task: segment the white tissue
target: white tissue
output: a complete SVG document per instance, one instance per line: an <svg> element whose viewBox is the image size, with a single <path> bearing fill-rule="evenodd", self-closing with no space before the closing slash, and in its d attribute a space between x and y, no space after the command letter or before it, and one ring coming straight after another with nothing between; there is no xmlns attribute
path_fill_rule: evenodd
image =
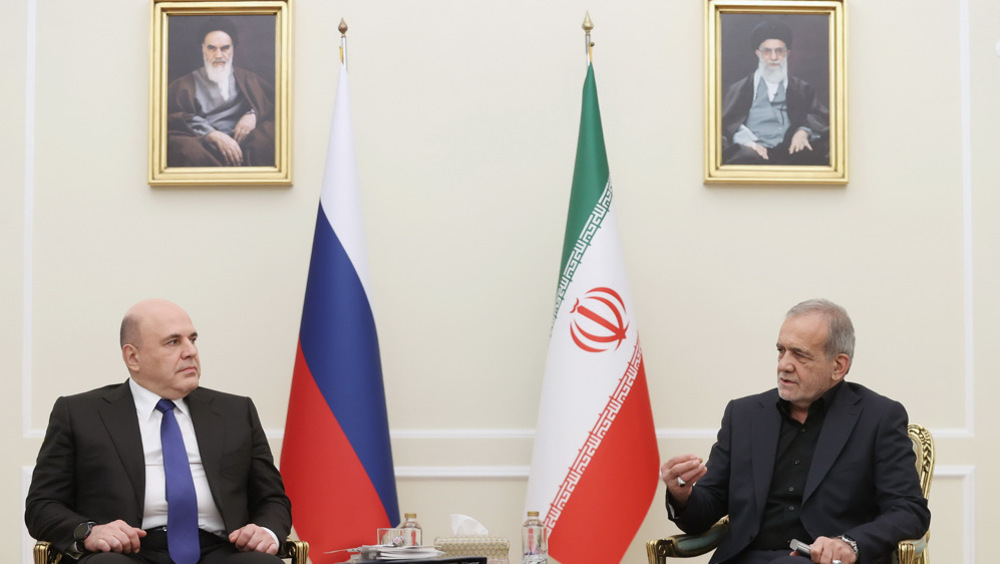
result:
<svg viewBox="0 0 1000 564"><path fill-rule="evenodd" d="M489 532L481 523L469 516L460 514L452 514L450 515L453 534L456 536L488 536Z"/></svg>

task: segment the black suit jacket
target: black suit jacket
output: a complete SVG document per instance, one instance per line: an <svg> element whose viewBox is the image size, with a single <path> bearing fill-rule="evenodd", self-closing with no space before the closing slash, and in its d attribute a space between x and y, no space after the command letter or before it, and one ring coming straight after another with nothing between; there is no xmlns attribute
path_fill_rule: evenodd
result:
<svg viewBox="0 0 1000 564"><path fill-rule="evenodd" d="M912 444L907 434L907 413L901 404L857 384L845 382L835 394L829 406L808 474L801 509L801 521L813 538L799 540L810 542L820 536L833 537L844 534L858 542L862 563L878 562L889 555L898 541L921 536L929 528L930 514L920 488ZM694 487L684 512L672 518L684 532L702 532L728 513L730 519L730 529L711 559L711 563L726 562L750 545L758 533L774 468L781 418L776 406L778 399L777 389L736 400L727 405L717 440L706 463L709 472Z"/></svg>
<svg viewBox="0 0 1000 564"><path fill-rule="evenodd" d="M58 550L66 552L74 541L73 530L80 522L93 521L101 524L120 519L135 527L141 527L145 492L145 461L134 401L127 381L72 396L60 397L55 403L37 460L27 498L25 519L29 532L34 538L51 541ZM248 398L199 387L186 398L197 438L204 468L213 498L229 533L251 522L270 529L282 540L288 535L291 525L290 501L287 497L253 402Z"/></svg>

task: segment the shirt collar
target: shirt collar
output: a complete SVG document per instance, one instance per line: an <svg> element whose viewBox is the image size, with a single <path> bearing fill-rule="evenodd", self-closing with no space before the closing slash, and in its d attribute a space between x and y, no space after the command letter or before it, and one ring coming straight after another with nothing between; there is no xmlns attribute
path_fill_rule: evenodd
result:
<svg viewBox="0 0 1000 564"><path fill-rule="evenodd" d="M152 416L155 411L155 407L161 398L160 396L137 383L134 379L130 378L129 383L130 389L133 397L137 412L139 416L148 420ZM179 400L173 400L178 409L187 416L191 417L185 399Z"/></svg>
<svg viewBox="0 0 1000 564"><path fill-rule="evenodd" d="M842 380L826 392L809 406L808 412L810 416L817 412L827 412L844 381ZM779 412L786 416L791 417L791 406L790 402L779 397L776 407L778 408Z"/></svg>

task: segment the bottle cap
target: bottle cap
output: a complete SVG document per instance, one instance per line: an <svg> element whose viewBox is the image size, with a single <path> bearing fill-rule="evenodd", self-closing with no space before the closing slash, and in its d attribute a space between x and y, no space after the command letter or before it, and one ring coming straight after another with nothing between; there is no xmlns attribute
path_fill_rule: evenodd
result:
<svg viewBox="0 0 1000 564"><path fill-rule="evenodd" d="M413 518L415 519L417 515L415 514L417 513L405 513L404 516L404 518L408 519Z"/></svg>
<svg viewBox="0 0 1000 564"><path fill-rule="evenodd" d="M527 514L530 517L537 517L539 516L539 512L537 511L528 511Z"/></svg>

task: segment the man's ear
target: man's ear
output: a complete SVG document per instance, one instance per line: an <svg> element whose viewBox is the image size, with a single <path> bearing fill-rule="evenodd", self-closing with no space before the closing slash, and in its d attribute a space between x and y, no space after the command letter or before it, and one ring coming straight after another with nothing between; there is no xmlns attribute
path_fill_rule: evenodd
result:
<svg viewBox="0 0 1000 564"><path fill-rule="evenodd" d="M850 368L851 360L849 356L843 353L840 353L834 359L834 371L833 376L838 382L844 379Z"/></svg>
<svg viewBox="0 0 1000 564"><path fill-rule="evenodd" d="M139 352L136 346L129 344L125 344L122 348L122 356L126 365L131 372L139 372Z"/></svg>

